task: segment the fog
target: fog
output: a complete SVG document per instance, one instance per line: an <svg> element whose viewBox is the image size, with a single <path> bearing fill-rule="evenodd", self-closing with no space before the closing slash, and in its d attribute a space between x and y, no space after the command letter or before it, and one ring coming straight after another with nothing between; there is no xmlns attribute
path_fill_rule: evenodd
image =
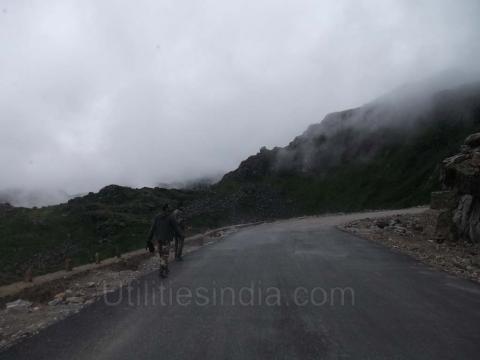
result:
<svg viewBox="0 0 480 360"><path fill-rule="evenodd" d="M97 190L110 183L140 187L219 175L235 168L242 159L258 151L261 146L283 146L313 123L319 122L327 113L362 105L404 84L431 77L450 68L463 75L478 71L480 55L480 0L388 0L366 1L272 0L138 1L0 0L0 190L19 189L74 194ZM43 204L61 201L56 194L38 201Z"/></svg>

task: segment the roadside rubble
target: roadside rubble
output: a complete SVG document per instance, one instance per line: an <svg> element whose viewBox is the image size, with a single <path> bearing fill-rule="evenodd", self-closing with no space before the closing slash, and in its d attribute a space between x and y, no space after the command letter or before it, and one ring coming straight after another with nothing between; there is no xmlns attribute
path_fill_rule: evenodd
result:
<svg viewBox="0 0 480 360"><path fill-rule="evenodd" d="M353 234L362 238L380 243L396 251L407 254L429 265L460 277L480 282L480 245L466 242L445 242L439 243L426 231L429 225L428 213L399 215L375 219L369 218L354 221L338 226L339 229Z"/></svg>
<svg viewBox="0 0 480 360"><path fill-rule="evenodd" d="M52 324L80 311L84 308L92 304L106 294L114 291L149 273L156 271L159 267L159 256L151 256L133 266L127 262L114 264L110 267L88 272L81 276L66 280L63 290L56 293L48 299L44 299L45 288L37 299L18 299L5 304L5 309L0 310L0 351L4 350L14 344L37 333ZM204 245L209 245L238 230L241 226L233 226L212 231L190 238L190 242L186 243L184 250L185 254L194 251ZM43 286L48 287L48 284Z"/></svg>
<svg viewBox="0 0 480 360"><path fill-rule="evenodd" d="M118 271L105 269L87 274L82 278L73 280L65 291L59 292L51 299L45 302L43 301L33 302L20 299L6 304L5 310L0 311L0 350L5 348L20 340L37 333L48 326L77 312L93 303L105 294L113 291L150 272L154 271L158 263L158 257L152 257L141 263L138 270L124 270Z"/></svg>

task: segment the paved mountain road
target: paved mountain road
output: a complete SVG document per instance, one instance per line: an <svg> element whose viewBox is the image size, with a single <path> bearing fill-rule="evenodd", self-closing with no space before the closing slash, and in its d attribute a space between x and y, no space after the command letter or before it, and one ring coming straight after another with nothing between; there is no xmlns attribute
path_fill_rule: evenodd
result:
<svg viewBox="0 0 480 360"><path fill-rule="evenodd" d="M0 354L0 359L292 359L478 359L480 355L480 286L472 282L455 278L445 273L433 270L409 257L395 253L384 247L336 230L334 224L367 216L355 214L289 220L248 228L188 255L183 263L173 263L171 278L161 283L156 274L147 275L131 288L110 294L107 300L102 300ZM369 214L376 216L392 212Z"/></svg>

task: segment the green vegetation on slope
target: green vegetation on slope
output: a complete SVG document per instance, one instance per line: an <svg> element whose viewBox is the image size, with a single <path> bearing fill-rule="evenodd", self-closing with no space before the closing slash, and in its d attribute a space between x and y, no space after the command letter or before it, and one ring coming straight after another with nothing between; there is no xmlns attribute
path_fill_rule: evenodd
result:
<svg viewBox="0 0 480 360"><path fill-rule="evenodd" d="M103 188L100 192L71 200L66 204L35 209L17 208L6 206L0 206L0 262L2 267L0 284L5 284L22 278L26 269L31 266L36 275L63 268L65 257L70 257L75 265L94 261L96 251L104 258L114 256L119 253L141 248L145 243L151 220L165 202L169 202L173 206L187 205L194 200L201 197L200 193L189 191L170 190L155 188L132 189L113 185ZM209 224L203 225L201 216L196 219L195 227L192 231L204 229Z"/></svg>
<svg viewBox="0 0 480 360"><path fill-rule="evenodd" d="M263 213L263 217L284 217L302 214L384 208L397 208L428 203L431 192L439 189L439 164L445 158L458 152L459 147L469 134L480 131L480 85L474 84L455 91L442 93L437 97L431 108L412 117L408 114L395 113L397 120L393 123L387 118L391 112L382 108L378 110L375 105L330 115L326 123L321 123L294 140L287 148L269 150L263 149L258 154L247 159L234 172L227 174L217 188L225 193L240 193L243 203L267 209ZM274 208L265 204L273 199L284 206ZM286 158L290 160L279 164L279 160Z"/></svg>
<svg viewBox="0 0 480 360"><path fill-rule="evenodd" d="M35 275L61 269L66 256L72 258L75 265L93 261L97 252L104 258L144 246L151 220L165 202L184 207L191 233L228 224L317 213L382 208L396 208L428 203L431 190L438 190L438 165L446 157L457 152L466 135L480 131L480 84L437 95L432 108L412 118L388 107L376 104L327 116L323 122L315 125L285 148L266 149L242 162L238 169L226 175L221 182L206 189L195 191L152 188L132 189L113 185L103 188L100 192L73 199L66 204L36 209L15 208L7 205L0 205L0 285L22 279L25 270L31 266Z"/></svg>

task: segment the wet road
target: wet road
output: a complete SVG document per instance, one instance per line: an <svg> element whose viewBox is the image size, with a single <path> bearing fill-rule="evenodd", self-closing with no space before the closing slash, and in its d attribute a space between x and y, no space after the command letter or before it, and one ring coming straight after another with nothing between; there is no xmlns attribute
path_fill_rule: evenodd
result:
<svg viewBox="0 0 480 360"><path fill-rule="evenodd" d="M133 286L112 294L79 313L46 329L39 334L0 354L0 359L285 359L476 359L480 353L480 286L431 269L406 256L392 252L384 247L336 230L334 224L348 219L344 216L285 221L248 228L186 256L184 262L173 264L170 279L161 282L155 274L148 275Z"/></svg>

